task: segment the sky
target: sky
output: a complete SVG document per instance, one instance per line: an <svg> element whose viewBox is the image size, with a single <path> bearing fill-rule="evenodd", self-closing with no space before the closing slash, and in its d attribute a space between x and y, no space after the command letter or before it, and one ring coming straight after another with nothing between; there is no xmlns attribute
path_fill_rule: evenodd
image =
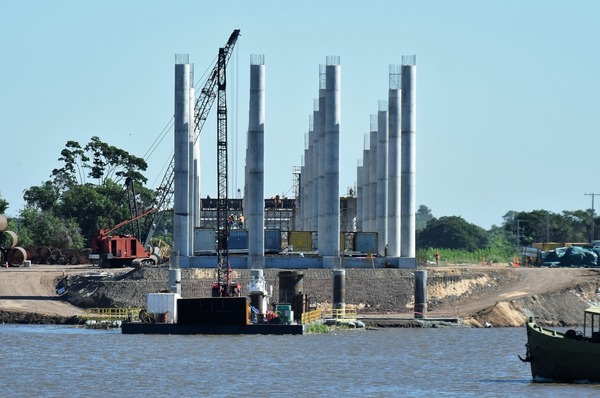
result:
<svg viewBox="0 0 600 398"><path fill-rule="evenodd" d="M15 217L24 206L23 190L48 180L67 141L74 140L84 145L94 136L139 157L146 157L148 186L156 189L174 152L172 130L164 132L174 113L174 54L189 54L197 82L213 66L219 51L235 28L242 31L229 64L228 88L230 171L230 188L243 188L245 140L248 123L250 55L264 54L266 67L265 198L276 195L293 196L293 167L301 165L314 99L318 97L320 64L325 64L327 55L341 58L340 194L356 184L356 171L370 128L370 116L378 112L378 101L387 100L389 65L401 64L403 55L415 55L417 68L416 139L416 202L429 208L435 217L458 216L485 229L501 224L507 211L547 210L554 212L591 209L593 193L600 193L600 0L410 1L244 1L62 1L0 0L0 158L0 196L11 204L6 213ZM202 161L202 195L216 196L216 103L201 133ZM158 137L163 137L157 149L146 155ZM596 197L595 208L600 208L600 197Z"/></svg>

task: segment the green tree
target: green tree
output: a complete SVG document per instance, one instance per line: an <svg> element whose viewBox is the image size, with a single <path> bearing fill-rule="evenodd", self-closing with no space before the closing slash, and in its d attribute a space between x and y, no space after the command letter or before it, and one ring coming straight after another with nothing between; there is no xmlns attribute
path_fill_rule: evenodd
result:
<svg viewBox="0 0 600 398"><path fill-rule="evenodd" d="M488 243L486 231L482 228L473 224L467 222L459 216L446 216L430 221L424 229L417 233L417 247L421 249L430 248L436 248L459 249L473 251L487 247Z"/></svg>
<svg viewBox="0 0 600 398"><path fill-rule="evenodd" d="M78 224L75 220L62 218L55 215L48 211L42 211L29 207L21 211L20 218L20 224L18 232L19 238L22 246L49 246L61 248L69 248L80 249L84 247L84 239L80 232Z"/></svg>
<svg viewBox="0 0 600 398"><path fill-rule="evenodd" d="M426 227L427 223L435 218L432 214L430 209L426 206L424 205L420 205L417 211L416 216L416 230L418 231L422 230Z"/></svg>
<svg viewBox="0 0 600 398"><path fill-rule="evenodd" d="M8 200L7 202L4 198L3 199L0 192L0 214L4 213L9 206Z"/></svg>
<svg viewBox="0 0 600 398"><path fill-rule="evenodd" d="M25 190L24 197L25 202L31 207L39 209L43 211L51 211L56 205L60 197L60 188L52 181L47 181L38 186L33 186Z"/></svg>
<svg viewBox="0 0 600 398"><path fill-rule="evenodd" d="M108 229L134 216L130 209L138 209L139 213L153 206L154 192L142 186L147 180L142 173L148 166L144 160L103 142L97 137L93 137L89 143L83 147L76 141L68 141L59 158L64 167L52 170L52 179L43 183L39 186L33 186L26 190L24 196L28 210L35 210L41 214L47 212L53 216L65 220L76 220L81 235L86 237L88 246L98 229ZM135 196L128 196L128 192L123 185L127 181L132 181L135 188ZM39 228L31 233L34 240L39 241L38 237L45 237ZM131 224L119 232L133 233ZM25 228L34 224L29 223Z"/></svg>

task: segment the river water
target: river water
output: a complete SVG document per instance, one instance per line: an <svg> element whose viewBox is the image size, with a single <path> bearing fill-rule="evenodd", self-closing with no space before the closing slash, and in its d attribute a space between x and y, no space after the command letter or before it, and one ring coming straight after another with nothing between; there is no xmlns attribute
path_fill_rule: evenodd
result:
<svg viewBox="0 0 600 398"><path fill-rule="evenodd" d="M341 396L394 397L600 397L600 385L541 384L532 382L528 364L519 362L517 355L525 353L525 328L472 329L468 328L399 329L393 328L370 331L345 331L319 335L287 336L179 336L121 335L119 330L93 330L66 326L0 325L0 397L208 397L212 396L227 397L318 397Z"/></svg>

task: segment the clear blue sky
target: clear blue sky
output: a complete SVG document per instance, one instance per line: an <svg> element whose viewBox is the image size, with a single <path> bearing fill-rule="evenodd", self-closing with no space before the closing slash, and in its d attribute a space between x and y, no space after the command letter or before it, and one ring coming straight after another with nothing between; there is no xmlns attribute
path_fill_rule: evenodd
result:
<svg viewBox="0 0 600 398"><path fill-rule="evenodd" d="M174 54L188 53L198 78L213 64L218 50L236 27L242 31L230 65L230 142L237 166L237 187L242 187L245 141L248 119L248 86L250 54L265 54L266 71L265 196L292 194L292 167L300 164L314 98L318 97L318 71L328 55L340 55L342 72L340 193L355 184L357 160L362 157L364 137L369 131L371 114L376 114L379 100L387 100L389 64L401 64L402 55L417 55L417 205L427 205L436 217L456 215L485 228L501 224L505 212L544 209L555 212L591 208L591 198L583 194L600 192L600 1L307 1L295 2L269 1L0 1L0 149L0 195L10 202L9 215L16 215L23 206L22 191L48 179L68 139L86 144L93 135L142 158L173 115ZM216 195L215 117L210 118L202 131L203 195ZM148 160L147 177L152 188L161 181L164 166L172 154L172 134Z"/></svg>

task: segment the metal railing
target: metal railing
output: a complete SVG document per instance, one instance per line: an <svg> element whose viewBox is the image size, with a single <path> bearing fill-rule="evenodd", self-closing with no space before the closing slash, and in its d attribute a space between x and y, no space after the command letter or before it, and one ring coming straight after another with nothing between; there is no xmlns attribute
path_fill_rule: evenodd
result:
<svg viewBox="0 0 600 398"><path fill-rule="evenodd" d="M301 319L301 323L304 324L311 323L321 319L322 315L321 310L316 309L318 310L314 310L303 313Z"/></svg>
<svg viewBox="0 0 600 398"><path fill-rule="evenodd" d="M141 308L88 308L85 314L80 317L90 320L117 320L138 319Z"/></svg>
<svg viewBox="0 0 600 398"><path fill-rule="evenodd" d="M347 308L345 309L331 309L323 310L322 318L328 319L345 320L357 320L357 313L356 309L351 309Z"/></svg>

